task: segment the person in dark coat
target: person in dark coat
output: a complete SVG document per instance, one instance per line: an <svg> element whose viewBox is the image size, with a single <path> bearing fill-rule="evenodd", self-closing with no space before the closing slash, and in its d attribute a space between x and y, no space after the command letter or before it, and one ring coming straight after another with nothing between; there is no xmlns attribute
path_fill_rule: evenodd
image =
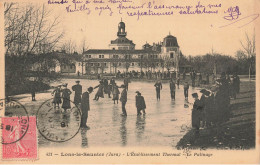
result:
<svg viewBox="0 0 260 165"><path fill-rule="evenodd" d="M74 103L75 105L79 105L81 102L82 88L81 84L80 86L80 81L76 81L76 85L72 86L72 90L75 91L74 99Z"/></svg>
<svg viewBox="0 0 260 165"><path fill-rule="evenodd" d="M136 96L136 101L137 115L141 115L142 114L141 112L142 110L144 115L145 114L147 113L145 112L146 106L145 101L143 96L140 95L142 94L138 91L136 91L137 95Z"/></svg>
<svg viewBox="0 0 260 165"><path fill-rule="evenodd" d="M113 96L112 100L114 101L114 105L116 100L118 105L118 101L120 92L116 83L114 83L112 87L112 92Z"/></svg>
<svg viewBox="0 0 260 165"><path fill-rule="evenodd" d="M219 85L219 89L216 94L216 105L218 112L218 117L219 123L226 121L229 119L230 112L229 110L230 102L229 85L224 72L223 74L222 72L220 79L217 80L217 81Z"/></svg>
<svg viewBox="0 0 260 165"><path fill-rule="evenodd" d="M240 79L238 75L236 74L234 74L233 79L233 87L235 97L237 93L238 94L240 91Z"/></svg>
<svg viewBox="0 0 260 165"><path fill-rule="evenodd" d="M35 84L34 82L31 86L31 93L32 101L36 101L35 97L36 93Z"/></svg>
<svg viewBox="0 0 260 165"><path fill-rule="evenodd" d="M110 81L110 84L113 85L115 84L115 80L113 76Z"/></svg>
<svg viewBox="0 0 260 165"><path fill-rule="evenodd" d="M105 78L103 81L104 89L104 93L107 94L108 94L108 80Z"/></svg>
<svg viewBox="0 0 260 165"><path fill-rule="evenodd" d="M200 112L202 108L201 105L199 98L198 100L198 95L197 93L193 93L192 96L195 100L193 105L192 114L192 126L195 130L195 134L198 135L199 135L200 121Z"/></svg>
<svg viewBox="0 0 260 165"><path fill-rule="evenodd" d="M124 78L124 84L127 91L128 91L128 88L129 80L127 76Z"/></svg>
<svg viewBox="0 0 260 165"><path fill-rule="evenodd" d="M184 92L185 100L188 100L188 95L189 85L187 81L184 83Z"/></svg>
<svg viewBox="0 0 260 165"><path fill-rule="evenodd" d="M204 94L205 94L206 97L204 106L205 118L205 126L207 127L211 126L212 120L213 111L214 101L214 97L215 96L211 95L210 91L208 91L206 90Z"/></svg>
<svg viewBox="0 0 260 165"><path fill-rule="evenodd" d="M88 115L88 111L90 111L89 93L90 94L91 94L93 90L93 88L91 87L89 87L87 92L84 92L82 95L81 111L82 113L81 119L81 123L80 127L88 129L90 129L89 125L88 127L86 123L87 123Z"/></svg>
<svg viewBox="0 0 260 165"><path fill-rule="evenodd" d="M122 103L122 114L120 115L124 116L127 116L126 108L125 107L127 100L127 91L125 85L122 85L121 88L123 88L123 92L122 90L120 100Z"/></svg>
<svg viewBox="0 0 260 165"><path fill-rule="evenodd" d="M100 97L103 98L104 98L104 92L103 94L104 86L102 81L98 82L101 83L97 86L93 88L95 89L98 88L98 90L96 94L94 99L92 99L98 101Z"/></svg>
<svg viewBox="0 0 260 165"><path fill-rule="evenodd" d="M205 117L205 108L206 98L205 94L207 90L205 89L203 89L199 91L202 93L200 100L201 108L200 110L202 111L200 111L201 115L200 120L201 118L201 127L204 127L206 122Z"/></svg>
<svg viewBox="0 0 260 165"><path fill-rule="evenodd" d="M170 82L170 87L171 99L174 99L175 101L175 92L176 88L175 83L172 78Z"/></svg>
<svg viewBox="0 0 260 165"><path fill-rule="evenodd" d="M112 86L113 85L109 83L108 86L107 90L108 98L111 98Z"/></svg>
<svg viewBox="0 0 260 165"><path fill-rule="evenodd" d="M70 100L70 96L72 92L67 88L67 85L69 84L65 84L63 85L64 89L62 91L62 99L63 99L62 103L62 107L64 110L65 113L66 111L66 110L71 108Z"/></svg>
<svg viewBox="0 0 260 165"><path fill-rule="evenodd" d="M160 92L162 89L162 83L159 81L157 81L154 86L155 86L156 90L156 95L157 101L160 100Z"/></svg>
<svg viewBox="0 0 260 165"><path fill-rule="evenodd" d="M56 105L57 105L59 110L59 107L60 109L59 104L61 104L61 87L59 86L57 86L51 94L52 94L53 97L54 95L53 100L52 102L54 106L54 109L56 109Z"/></svg>

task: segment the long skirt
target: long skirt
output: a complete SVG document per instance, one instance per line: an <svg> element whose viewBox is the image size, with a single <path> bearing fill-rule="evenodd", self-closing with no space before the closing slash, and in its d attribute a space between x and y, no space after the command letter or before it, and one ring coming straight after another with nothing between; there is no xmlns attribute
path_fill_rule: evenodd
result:
<svg viewBox="0 0 260 165"><path fill-rule="evenodd" d="M70 103L70 99L64 98L63 99L62 108L65 109L70 109L71 107Z"/></svg>
<svg viewBox="0 0 260 165"><path fill-rule="evenodd" d="M119 94L113 94L113 100L118 100L119 98Z"/></svg>
<svg viewBox="0 0 260 165"><path fill-rule="evenodd" d="M61 104L61 97L59 96L54 96L52 103L57 104Z"/></svg>

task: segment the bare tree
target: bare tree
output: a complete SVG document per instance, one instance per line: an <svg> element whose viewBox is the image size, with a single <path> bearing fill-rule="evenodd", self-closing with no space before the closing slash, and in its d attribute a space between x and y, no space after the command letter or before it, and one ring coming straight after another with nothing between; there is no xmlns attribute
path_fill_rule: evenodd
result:
<svg viewBox="0 0 260 165"><path fill-rule="evenodd" d="M66 41L62 44L61 49L62 50L69 54L73 54L77 50L75 42L70 39Z"/></svg>
<svg viewBox="0 0 260 165"><path fill-rule="evenodd" d="M243 52L247 55L249 66L249 70L248 68L249 74L249 81L251 81L251 73L252 67L254 60L253 60L256 55L255 42L255 29L251 39L248 34L249 33L245 33L246 39L245 43L244 44L241 40L240 42L242 47L243 47Z"/></svg>
<svg viewBox="0 0 260 165"><path fill-rule="evenodd" d="M19 83L25 80L28 73L33 68L37 68L37 71L47 73L46 68L50 69L50 60L54 60L53 56L46 55L53 50L57 45L57 44L63 35L63 31L60 31L60 26L59 17L56 17L52 12L52 10L47 9L45 5L34 4L30 3L5 3L4 5L5 9L4 13L5 21L5 38L6 60L6 66L8 75L11 76L8 81L13 81L17 79Z"/></svg>
<svg viewBox="0 0 260 165"><path fill-rule="evenodd" d="M63 35L63 32L59 32L59 17L53 17L52 11L47 9L44 4L40 6L33 4L27 4L25 5L17 3L5 3L5 39L6 55L26 55L29 53L34 54L45 53L49 52L54 49L54 48Z"/></svg>

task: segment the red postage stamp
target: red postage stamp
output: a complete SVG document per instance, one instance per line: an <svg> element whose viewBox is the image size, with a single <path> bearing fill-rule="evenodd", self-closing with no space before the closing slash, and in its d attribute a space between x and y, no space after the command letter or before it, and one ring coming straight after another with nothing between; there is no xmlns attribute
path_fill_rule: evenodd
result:
<svg viewBox="0 0 260 165"><path fill-rule="evenodd" d="M36 159L37 157L37 142L36 117L34 116L26 117L20 116L22 117L6 117L2 118L1 128L2 130L2 148L3 150L2 155L2 159Z"/></svg>

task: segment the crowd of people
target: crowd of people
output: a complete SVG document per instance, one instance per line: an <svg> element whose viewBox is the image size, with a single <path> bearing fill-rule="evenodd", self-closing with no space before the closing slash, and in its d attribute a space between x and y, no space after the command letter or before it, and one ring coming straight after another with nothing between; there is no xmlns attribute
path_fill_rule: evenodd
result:
<svg viewBox="0 0 260 165"><path fill-rule="evenodd" d="M199 129L202 128L209 127L214 125L218 125L228 120L229 120L230 114L230 100L231 98L236 99L236 95L239 93L240 89L240 81L239 76L235 73L230 79L229 75L222 73L220 78L216 80L216 84L211 87L210 90L204 89L200 90L201 95L200 99L198 93L193 93L192 96L194 99L193 107L192 112L192 127L196 129L196 134L199 134Z"/></svg>
<svg viewBox="0 0 260 165"><path fill-rule="evenodd" d="M128 72L120 72L118 69L118 72L116 74L116 78L123 78L128 77L132 79L134 78L143 79L143 78L150 79L169 79L175 77L176 77L176 73L174 70L173 72L167 71L162 71L162 73L159 69L159 71L153 71L149 70L144 72L145 71L137 71L133 70Z"/></svg>
<svg viewBox="0 0 260 165"><path fill-rule="evenodd" d="M114 104L118 104L118 100L120 100L122 104L122 116L127 116L127 112L125 107L127 102L127 93L128 89L129 79L127 78L124 79L124 83L122 85L118 86L113 77L109 81L105 78L99 81L99 85L93 88L94 87L89 87L87 91L83 93L82 90L82 85L80 85L80 81L78 80L77 80L75 85L72 86L72 91L68 88L68 84L59 85L54 89L52 93L53 99L52 103L56 112L60 112L60 103L64 113L68 112L66 111L71 108L71 103L70 96L73 90L75 92L74 96L74 100L73 102L77 107L81 109L82 115L81 123L81 127L84 128L91 129L87 125L88 112L90 109L90 103L89 99L90 99L89 95L95 90L93 89L97 89L97 91L93 100L97 101L101 98L103 98L106 93L110 99L112 93L112 99L114 103ZM139 91L136 91L137 95L136 96L136 101L137 115L142 115L141 110L145 115L145 110L146 106L144 98ZM119 99L119 95L120 93L119 88L122 88L122 90L120 98Z"/></svg>
<svg viewBox="0 0 260 165"><path fill-rule="evenodd" d="M200 89L201 96L197 93L193 93L192 96L194 100L192 111L192 125L198 133L200 128L208 127L214 125L221 123L229 119L229 112L230 98L236 98L236 94L239 93L240 88L240 81L239 77L235 73L230 79L230 76L222 73L220 78L215 81L216 83L209 89ZM113 77L109 80L105 78L99 80L99 84L93 88L94 87L89 87L87 91L83 93L82 90L82 86L80 85L80 81L76 81L76 84L72 86L72 91L66 87L69 84L63 84L61 90L61 85L57 86L52 92L53 98L53 104L55 109L58 107L59 110L62 103L62 108L65 112L71 108L70 102L70 96L73 90L75 92L74 99L73 103L81 109L82 113L81 127L89 129L87 125L88 112L90 109L89 95L96 89L96 93L93 100L98 101L106 95L107 97L112 99L114 104L118 104L119 99L120 100L122 109L122 116L127 116L126 106L128 89L131 77L125 77L122 85L117 85L115 78ZM137 115L146 115L146 110L145 112L146 106L145 99L142 95L140 91L136 91L136 95L135 97L136 103ZM180 76L176 76L178 77L170 79L169 84L169 88L171 99L174 100L176 99L175 94L177 88L179 90ZM156 93L156 98L158 102L161 99L160 94L163 86L160 80L157 80L154 85ZM189 84L187 80L184 80L183 89L184 87L184 97L186 101L184 106L188 107L189 101L188 102L189 90ZM192 80L192 86L195 86L195 84ZM120 92L119 88L122 88L122 91ZM194 77L194 73L192 73L192 77Z"/></svg>

